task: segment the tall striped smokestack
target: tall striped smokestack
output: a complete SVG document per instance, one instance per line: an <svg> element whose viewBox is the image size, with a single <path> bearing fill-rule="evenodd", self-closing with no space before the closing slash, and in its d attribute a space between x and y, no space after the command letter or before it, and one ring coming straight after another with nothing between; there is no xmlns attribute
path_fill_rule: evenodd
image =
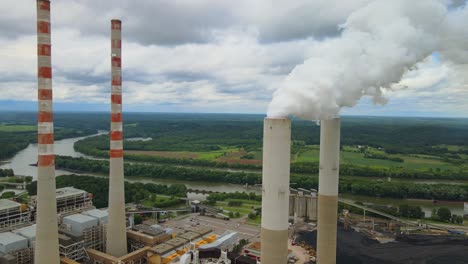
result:
<svg viewBox="0 0 468 264"><path fill-rule="evenodd" d="M288 225L289 203L290 156L291 122L286 118L265 118L264 123L263 153L262 200L261 241L261 263L270 264L282 264L287 263L288 249Z"/></svg>
<svg viewBox="0 0 468 264"><path fill-rule="evenodd" d="M37 0L37 44L38 66L38 152L37 207L35 261L36 264L59 264L59 253L58 230L56 202L55 163L54 148L54 133L52 103L52 82L51 49L50 0Z"/></svg>
<svg viewBox="0 0 468 264"><path fill-rule="evenodd" d="M319 186L318 201L318 218L317 249L317 263L324 264L336 264L336 258L337 224L338 196L339 170L340 138L340 118L329 120L325 120L321 121L320 152Z"/></svg>
<svg viewBox="0 0 468 264"><path fill-rule="evenodd" d="M119 257L127 254L126 224L125 221L125 196L124 189L123 158L123 137L122 114L122 93L121 62L121 20L111 20L111 73L112 77L111 84L111 118L110 141L110 164L109 187L109 218L107 226L107 243L106 252L113 256Z"/></svg>

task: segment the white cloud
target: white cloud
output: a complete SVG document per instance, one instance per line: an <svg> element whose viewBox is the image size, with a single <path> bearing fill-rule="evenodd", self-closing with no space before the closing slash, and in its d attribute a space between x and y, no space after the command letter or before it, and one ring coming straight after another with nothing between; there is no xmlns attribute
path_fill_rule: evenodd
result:
<svg viewBox="0 0 468 264"><path fill-rule="evenodd" d="M153 0L130 1L124 0L112 1L71 0L67 1L52 1L52 16L54 100L58 102L77 103L109 103L110 49L109 32L111 17L123 19L123 69L124 102L136 110L140 107L172 105L193 111L264 112L273 92L292 69L310 56L311 47L324 38L331 38L339 34L338 26L356 9L373 0L325 1L294 0L285 2L264 0L258 1L179 0L171 1ZM0 44L0 100L36 101L36 71L35 0L7 1L0 6ZM420 70L409 73L403 83L410 88L389 95L390 99L395 101L411 98L416 100L434 92L426 90L438 82L437 91L447 95L440 95L440 104L457 101L459 106L465 103L467 86L457 85L462 82L449 65L432 62L421 66ZM391 111L392 102L383 111ZM411 106L408 102L405 107L415 107L416 103ZM456 57L449 53L440 55Z"/></svg>

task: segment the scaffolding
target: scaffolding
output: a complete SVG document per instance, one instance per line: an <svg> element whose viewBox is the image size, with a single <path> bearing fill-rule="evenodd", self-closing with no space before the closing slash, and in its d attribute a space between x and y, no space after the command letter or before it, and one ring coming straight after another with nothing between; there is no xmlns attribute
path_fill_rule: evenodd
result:
<svg viewBox="0 0 468 264"><path fill-rule="evenodd" d="M129 244L130 246L131 252L138 250L145 247L146 245L140 242L133 239L128 239Z"/></svg>
<svg viewBox="0 0 468 264"><path fill-rule="evenodd" d="M66 258L82 263L87 263L85 262L89 261L89 257L84 246L84 241L79 241L69 245L64 245L60 244L59 247L60 256Z"/></svg>
<svg viewBox="0 0 468 264"><path fill-rule="evenodd" d="M21 225L28 224L31 222L31 214L26 205L21 204L7 199L0 199L0 231L4 231L4 230L9 228L14 227Z"/></svg>
<svg viewBox="0 0 468 264"><path fill-rule="evenodd" d="M20 264L25 264L34 263L33 259L34 255L34 249L32 248L24 248L11 253L9 254L13 255L16 261L16 262L13 263Z"/></svg>
<svg viewBox="0 0 468 264"><path fill-rule="evenodd" d="M105 249L106 235L105 237L106 233L105 225L100 225L86 229L83 231L84 245L85 248L89 248L97 250L103 252Z"/></svg>
<svg viewBox="0 0 468 264"><path fill-rule="evenodd" d="M76 212L84 209L88 209L94 208L92 201L92 195L82 190L76 189L72 187L67 187L63 188L57 189L56 193L57 203L57 214L67 214L71 212Z"/></svg>

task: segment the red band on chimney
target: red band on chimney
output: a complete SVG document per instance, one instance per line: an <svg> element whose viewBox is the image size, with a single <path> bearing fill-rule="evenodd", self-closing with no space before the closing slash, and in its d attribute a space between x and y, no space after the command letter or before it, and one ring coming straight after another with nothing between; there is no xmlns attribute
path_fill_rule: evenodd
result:
<svg viewBox="0 0 468 264"><path fill-rule="evenodd" d="M122 76L113 76L112 79L112 85L121 85L122 82L121 77Z"/></svg>
<svg viewBox="0 0 468 264"><path fill-rule="evenodd" d="M116 67L120 68L121 66L121 58L117 57L113 57L112 60L112 67Z"/></svg>
<svg viewBox="0 0 468 264"><path fill-rule="evenodd" d="M112 20L111 23L111 29L114 30L121 30L121 21L119 20Z"/></svg>
<svg viewBox="0 0 468 264"><path fill-rule="evenodd" d="M111 131L110 135L110 139L113 140L122 140L123 138L123 133L120 131Z"/></svg>
<svg viewBox="0 0 468 264"><path fill-rule="evenodd" d="M38 55L41 56L51 56L51 45L49 44L38 44Z"/></svg>
<svg viewBox="0 0 468 264"><path fill-rule="evenodd" d="M111 113L111 122L122 122L122 114L120 113Z"/></svg>
<svg viewBox="0 0 468 264"><path fill-rule="evenodd" d="M120 94L112 94L111 97L111 103L116 104L122 104L122 95Z"/></svg>
<svg viewBox="0 0 468 264"><path fill-rule="evenodd" d="M38 114L38 122L52 122L53 120L53 114L52 112L48 112L40 111Z"/></svg>
<svg viewBox="0 0 468 264"><path fill-rule="evenodd" d="M40 167L50 166L55 164L55 155L39 155L38 158L38 164L36 164Z"/></svg>
<svg viewBox="0 0 468 264"><path fill-rule="evenodd" d="M110 150L110 158L119 158L123 157L123 150Z"/></svg>
<svg viewBox="0 0 468 264"><path fill-rule="evenodd" d="M50 1L39 1L38 4L39 9L42 10L50 11Z"/></svg>
<svg viewBox="0 0 468 264"><path fill-rule="evenodd" d="M53 144L54 142L54 134L52 133L48 133L50 134L38 134L38 144Z"/></svg>
<svg viewBox="0 0 468 264"><path fill-rule="evenodd" d="M38 92L38 99L41 100L52 100L52 90L50 89L39 89Z"/></svg>
<svg viewBox="0 0 468 264"><path fill-rule="evenodd" d="M37 32L40 33L46 34L50 34L50 23L48 22L42 21L38 21L37 24Z"/></svg>
<svg viewBox="0 0 468 264"><path fill-rule="evenodd" d="M38 72L38 77L41 78L50 78L48 79L52 78L52 68L50 67L39 67Z"/></svg>

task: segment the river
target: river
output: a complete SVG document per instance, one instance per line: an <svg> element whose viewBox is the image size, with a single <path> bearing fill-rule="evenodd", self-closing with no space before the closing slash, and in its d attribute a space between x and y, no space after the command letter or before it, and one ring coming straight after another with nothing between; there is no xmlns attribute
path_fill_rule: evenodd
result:
<svg viewBox="0 0 468 264"><path fill-rule="evenodd" d="M136 182L166 184L180 183L186 185L188 189L201 191L224 192L253 192L260 194L262 189L251 187L246 188L242 185L224 183L204 182L199 182L176 180L132 177L125 179L130 182ZM360 201L364 203L397 206L400 204L405 203L412 205L417 205L422 207L427 216L429 216L433 208L437 208L442 206L447 207L455 214L463 214L463 203L459 202L439 202L435 204L427 200L408 200L380 198L345 194L340 197L355 201ZM37 178L37 168L29 165L37 162L37 144L30 144L27 148L19 152L11 159L2 164L0 168L9 168L13 169L16 175L33 176L34 180ZM77 157L83 157L92 158L74 150L73 146L75 142L87 137L79 137L60 140L55 141L54 149L57 155ZM194 192L187 195L191 199L197 199L204 200L206 195ZM70 172L62 170L56 170L56 176L71 174ZM107 176L90 173L84 174L99 177L105 177ZM429 180L427 183L435 184L439 181ZM105 131L101 131L97 134L89 136L89 137L106 133ZM424 182L421 179L416 182Z"/></svg>
<svg viewBox="0 0 468 264"><path fill-rule="evenodd" d="M222 192L254 192L260 195L261 191L259 188L246 188L242 185L223 183L203 182L199 182L175 180L131 177L133 178L126 178L127 181L132 182L154 183L161 184L167 184L180 183L185 184L188 189L203 191ZM37 178L37 167L29 165L36 163L38 153L37 144L30 144L28 147L19 152L12 158L9 160L3 162L0 168L4 168L13 169L16 175L32 176L35 181ZM73 147L74 143L87 137L79 137L77 138L72 138L55 141L54 148L56 155L92 158L79 152L75 151ZM205 200L206 195L194 192L189 194L189 198L194 199L198 199ZM71 174L69 171L55 169L56 176ZM91 173L86 173L82 175L90 175L98 177L105 177L107 176ZM86 136L89 137L99 135L106 133L105 131L101 131L97 134Z"/></svg>

